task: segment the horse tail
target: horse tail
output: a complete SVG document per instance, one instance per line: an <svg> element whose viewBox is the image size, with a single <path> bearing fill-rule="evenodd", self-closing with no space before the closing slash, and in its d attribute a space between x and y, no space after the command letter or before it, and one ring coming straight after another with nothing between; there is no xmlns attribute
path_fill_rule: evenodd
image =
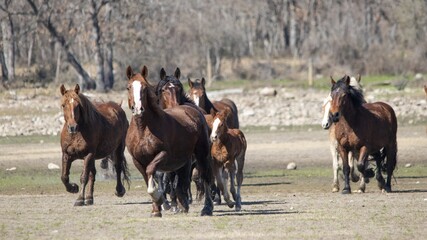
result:
<svg viewBox="0 0 427 240"><path fill-rule="evenodd" d="M126 159L123 153L123 161L121 161L121 166L123 173L123 181L126 181L126 183L128 187L129 190L130 188L130 174L127 163Z"/></svg>

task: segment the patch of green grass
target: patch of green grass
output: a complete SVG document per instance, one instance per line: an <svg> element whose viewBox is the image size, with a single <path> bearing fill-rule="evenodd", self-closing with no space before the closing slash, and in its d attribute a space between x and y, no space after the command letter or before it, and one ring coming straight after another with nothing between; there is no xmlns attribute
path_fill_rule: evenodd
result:
<svg viewBox="0 0 427 240"><path fill-rule="evenodd" d="M60 137L59 135L55 136L49 135L31 135L27 136L12 136L0 137L0 145L3 144L37 144L41 142L48 143L59 143L60 141Z"/></svg>

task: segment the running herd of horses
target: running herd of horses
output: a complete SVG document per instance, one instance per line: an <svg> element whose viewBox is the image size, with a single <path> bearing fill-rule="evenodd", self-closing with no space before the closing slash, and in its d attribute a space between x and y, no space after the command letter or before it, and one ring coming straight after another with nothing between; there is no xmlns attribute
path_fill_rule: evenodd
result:
<svg viewBox="0 0 427 240"><path fill-rule="evenodd" d="M180 79L181 73L178 67L173 75L167 75L163 67L160 72L160 78L156 86L147 81L148 70L145 65L140 72L135 72L130 66L126 69L128 100L128 106L132 114L130 124L121 106L114 102L105 102L91 101L82 93L78 84L72 89L67 89L61 84L61 104L65 122L61 133L62 165L61 179L67 191L79 194L74 206L92 205L96 171L95 160L108 158L112 160L116 174L116 196L123 197L126 191L123 181L129 186L129 172L124 153L126 148L132 159L135 166L143 176L152 204L151 217L161 217L163 209L169 209L167 193L175 206L174 211L187 213L192 200L191 181L195 182L197 189L197 199L205 201L200 215L213 215L214 201L221 202L221 196L230 208L240 211L242 206L241 191L247 144L244 134L239 128L238 109L232 100L225 98L219 101L210 101L207 96L204 78L194 80L188 79L190 90L186 93ZM397 122L394 110L384 102L366 103L360 84L360 76L357 78L346 76L337 81L331 79L331 91L323 103L324 118L321 126L329 131L331 152L333 160L334 177L333 192L339 192L338 169L342 168L344 179L344 187L341 193L351 193L349 181L360 181L358 192L364 192L366 183L375 176L380 190L391 192L391 180L396 164L397 142L396 143ZM75 159L83 159L83 169L80 177L81 189L69 179L71 164ZM370 160L375 160L376 168L371 167ZM384 171L388 177L386 181L382 175ZM353 165L357 166L357 174Z"/></svg>

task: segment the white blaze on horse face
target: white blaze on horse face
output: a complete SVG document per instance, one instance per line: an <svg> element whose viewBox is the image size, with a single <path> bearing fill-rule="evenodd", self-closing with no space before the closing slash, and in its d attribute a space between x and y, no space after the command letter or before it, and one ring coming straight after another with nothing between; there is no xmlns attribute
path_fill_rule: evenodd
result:
<svg viewBox="0 0 427 240"><path fill-rule="evenodd" d="M324 113L322 121L322 126L324 129L328 129L331 125L331 120L329 116L329 113L331 105L332 98L330 94L329 94L327 98L326 97L323 103L323 107Z"/></svg>
<svg viewBox="0 0 427 240"><path fill-rule="evenodd" d="M134 110L133 114L136 115L140 114L142 113L141 109L142 105L141 101L141 97L140 92L141 94L141 88L142 86L140 82L139 81L135 81L132 83L134 102Z"/></svg>
<svg viewBox="0 0 427 240"><path fill-rule="evenodd" d="M70 102L69 100L70 106L72 119L75 119L74 112L74 107L73 109L74 103L74 98L71 98Z"/></svg>
<svg viewBox="0 0 427 240"><path fill-rule="evenodd" d="M213 125L211 135L210 137L212 141L216 140L217 136L218 127L221 122L221 120L217 118L216 118L213 123Z"/></svg>
<svg viewBox="0 0 427 240"><path fill-rule="evenodd" d="M195 103L196 106L199 106L200 99L198 95L194 93L193 95L193 99Z"/></svg>

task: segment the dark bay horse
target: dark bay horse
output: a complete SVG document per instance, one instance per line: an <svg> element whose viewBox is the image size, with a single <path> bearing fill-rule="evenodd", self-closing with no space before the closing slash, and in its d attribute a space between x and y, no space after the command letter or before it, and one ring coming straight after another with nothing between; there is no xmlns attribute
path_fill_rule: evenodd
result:
<svg viewBox="0 0 427 240"><path fill-rule="evenodd" d="M212 167L209 158L209 139L207 125L203 116L198 110L191 106L181 105L163 110L159 105L155 90L146 79L148 74L147 67L143 67L141 73L134 73L130 65L126 71L128 82L128 103L133 115L126 139L126 145L136 167L141 172L147 185L147 191L152 199L152 216L161 217L161 205L163 201L163 194L158 189L152 175L157 171L168 172L175 172L178 177L176 192L180 206L185 212L189 210L187 193L190 186L190 174L191 158L194 153L205 186L209 186L212 181ZM210 194L207 190L205 194L205 200L201 215L212 215L213 206Z"/></svg>
<svg viewBox="0 0 427 240"><path fill-rule="evenodd" d="M238 129L234 129L228 128L226 119L231 112L227 107L224 110L219 112L211 111L213 118L213 125L210 137L212 142L211 155L214 161L214 174L216 178L218 186L223 195L225 200L231 209L235 204L230 200L227 187L228 175L230 178L230 191L236 203L235 210L240 212L241 208L241 196L240 191L243 180L243 169L245 160L245 156L247 147L247 143L243 132ZM235 176L237 181L237 193L235 187Z"/></svg>
<svg viewBox="0 0 427 240"><path fill-rule="evenodd" d="M379 188L388 192L391 192L391 179L396 165L397 145L396 135L397 133L397 121L395 113L391 106L383 102L365 103L362 92L351 86L349 76L345 76L336 83L331 77L331 96L332 98L330 112L333 121L335 125L335 136L338 144L337 149L343 161L343 169L345 184L342 193L351 193L349 182L349 177L350 169L348 161L348 153L352 152L354 156L358 156L357 167L362 177L370 177L366 169L367 160L369 155L373 155L377 163L376 176ZM386 157L385 169L387 174L387 181L386 183L381 173L383 169L383 162Z"/></svg>
<svg viewBox="0 0 427 240"><path fill-rule="evenodd" d="M69 182L69 178L71 163L77 159L84 159L84 165L80 180L82 187L80 194L74 206L93 205L93 196L95 177L96 172L95 165L95 159L111 158L114 164L117 175L116 195L122 197L126 191L121 180L122 171L124 179L129 183L127 164L124 154L126 134L129 124L124 111L119 105L113 102L101 103L93 103L85 96L80 91L79 85L76 85L74 89L66 90L62 84L60 90L62 96L61 103L65 121L61 134L62 162L62 174L61 179L68 192L75 193L79 191L78 185Z"/></svg>
<svg viewBox="0 0 427 240"><path fill-rule="evenodd" d="M209 114L212 108L215 111L221 111L225 109L225 108L229 108L231 112L227 119L228 126L231 128L239 128L238 110L237 107L233 101L227 98L224 98L219 101L215 101L211 102L207 96L205 85L205 80L204 78L193 81L188 77L188 83L190 88L189 93L190 97L195 103L195 104L203 109Z"/></svg>

